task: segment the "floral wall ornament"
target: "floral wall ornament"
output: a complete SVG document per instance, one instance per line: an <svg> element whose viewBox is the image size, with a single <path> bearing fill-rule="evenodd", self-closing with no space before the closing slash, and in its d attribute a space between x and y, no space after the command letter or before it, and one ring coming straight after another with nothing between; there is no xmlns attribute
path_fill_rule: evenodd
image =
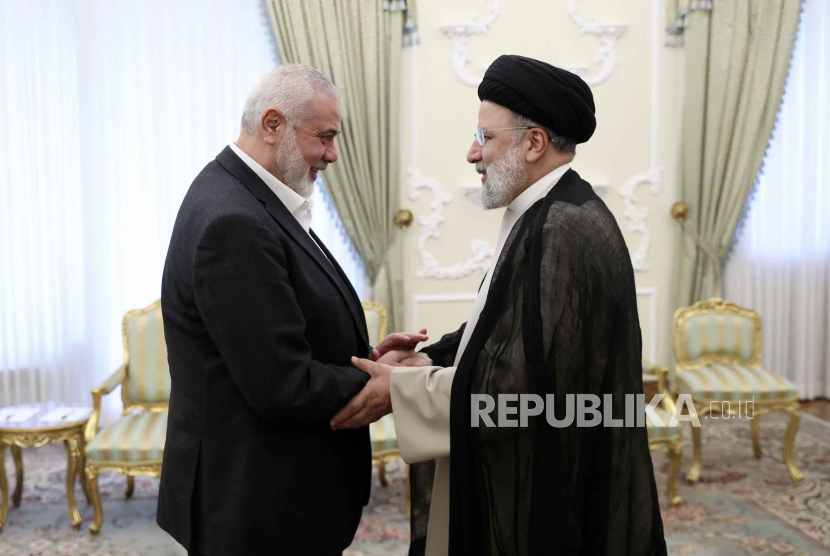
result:
<svg viewBox="0 0 830 556"><path fill-rule="evenodd" d="M569 0L569 15L579 31L583 35L594 35L600 37L600 45L596 61L599 68L594 74L588 74L588 67L571 67L567 68L581 77L590 86L599 85L608 79L613 72L616 61L615 48L616 40L624 34L627 26L622 24L599 24L595 16L587 21L578 16L576 8L577 0Z"/></svg>
<svg viewBox="0 0 830 556"><path fill-rule="evenodd" d="M651 234L647 225L648 209L637 205L638 200L635 194L637 187L643 184L650 184L650 192L654 195L658 195L662 190L662 174L663 168L658 167L633 176L622 185L617 186L617 192L623 200L624 210L624 215L628 221L626 228L629 232L634 232L641 236L640 244L631 252L632 266L635 271L644 272L650 270L651 266L648 262L648 254L651 242Z"/></svg>
<svg viewBox="0 0 830 556"><path fill-rule="evenodd" d="M414 168L408 168L409 176L407 186L409 199L415 201L420 197L420 190L427 189L432 193L432 200L430 204L430 213L425 216L419 216L416 220L420 227L420 234L418 238L416 247L421 264L415 275L420 278L447 279L457 279L476 274L484 274L488 269L496 250L486 240L476 239L471 242L471 255L466 261L458 262L450 266L441 266L434 254L429 251L427 242L432 239L440 239L441 235L439 229L444 221L444 206L452 201L452 195L445 192L440 183L433 179L421 176Z"/></svg>
<svg viewBox="0 0 830 556"><path fill-rule="evenodd" d="M488 34L499 13L499 0L492 0L492 11L484 20L478 21L474 16L469 23L445 25L438 28L440 32L450 39L453 47L451 58L452 67L457 78L466 85L477 88L482 79L486 66L482 66L479 71L474 74L469 73L467 67L471 62L467 45L470 37Z"/></svg>
<svg viewBox="0 0 830 556"><path fill-rule="evenodd" d="M490 32L496 19L500 13L499 0L492 0L492 8L490 14L480 21L474 17L467 23L441 25L438 30L452 42L451 64L456 77L464 84L471 87L478 87L482 79L486 66L481 66L479 70L471 73L467 67L472 63L468 46L470 37L486 35ZM599 70L589 75L589 68L583 66L569 67L568 69L579 75L591 86L598 85L607 80L613 72L616 61L615 50L616 40L623 35L627 27L623 24L599 24L595 17L586 20L577 15L576 0L570 0L568 9L570 18L582 35L592 35L600 37L600 44L596 61Z"/></svg>

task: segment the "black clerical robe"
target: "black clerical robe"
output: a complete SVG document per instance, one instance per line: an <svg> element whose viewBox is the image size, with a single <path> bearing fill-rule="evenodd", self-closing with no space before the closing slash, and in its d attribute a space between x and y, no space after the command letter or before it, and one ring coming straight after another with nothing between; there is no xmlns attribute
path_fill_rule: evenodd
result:
<svg viewBox="0 0 830 556"><path fill-rule="evenodd" d="M571 169L546 196L535 203L514 226L497 263L485 306L448 386L446 368L453 364L464 327L424 350L436 365L425 372L424 388L449 396L450 450L448 544L447 555L608 555L648 556L667 554L646 428L577 427L553 428L543 414L529 419L527 427L507 428L471 427L471 394L531 394L555 396L556 417L564 418L567 395L592 394L602 398L611 393L611 413L616 419L625 417L626 394L642 394L641 341L633 271L625 242L612 214L584 180ZM413 555L422 552L433 482L432 467L427 463L412 465ZM407 390L392 390L397 423L406 417ZM498 423L498 406L490 415Z"/></svg>

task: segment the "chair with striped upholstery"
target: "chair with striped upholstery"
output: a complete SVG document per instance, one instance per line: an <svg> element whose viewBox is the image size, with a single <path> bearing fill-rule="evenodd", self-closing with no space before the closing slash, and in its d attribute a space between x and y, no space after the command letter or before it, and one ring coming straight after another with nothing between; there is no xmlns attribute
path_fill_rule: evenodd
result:
<svg viewBox="0 0 830 556"><path fill-rule="evenodd" d="M662 423L654 423L648 414L646 422L650 451L666 446L670 465L667 480L667 496L672 507L677 506L683 502L682 498L676 494L676 483L682 460L682 430L679 423L671 427L671 418L675 410L675 403L668 391L667 380L668 370L664 367L656 366L644 359L642 363L644 376L656 376L658 393L664 395L659 406L653 410ZM646 403L650 402L647 398Z"/></svg>
<svg viewBox="0 0 830 556"><path fill-rule="evenodd" d="M393 417L391 414L370 425L370 433L373 464L377 464L379 469L379 478L383 487L388 486L385 470L387 462L395 458L402 457L397 443ZM384 306L378 302L364 301L362 304L369 334L370 345L377 346L386 335L387 315Z"/></svg>
<svg viewBox="0 0 830 556"><path fill-rule="evenodd" d="M750 417L753 448L755 457L760 458L762 453L759 435L760 415L781 410L789 414L790 420L784 443L783 458L786 468L793 483L799 484L804 478L793 462L793 448L800 421L798 393L791 382L761 367L762 351L762 326L759 314L717 297L685 308L678 309L674 316L673 332L676 375L671 382L673 391L678 394L689 394L700 418L709 412ZM700 427L693 427L694 453L693 466L686 477L690 484L699 480L702 462L702 444Z"/></svg>
<svg viewBox="0 0 830 556"><path fill-rule="evenodd" d="M123 319L124 360L122 366L99 387L92 391L94 409L85 432L86 477L94 508L94 521L89 528L91 533L98 534L101 528L103 516L98 488L98 475L105 471L113 471L127 475L126 497L130 499L134 490L134 476L143 475L160 478L163 452L166 436L170 381L160 299L146 308L128 312ZM122 417L118 421L98 431L102 397L111 392L120 385L123 405Z"/></svg>

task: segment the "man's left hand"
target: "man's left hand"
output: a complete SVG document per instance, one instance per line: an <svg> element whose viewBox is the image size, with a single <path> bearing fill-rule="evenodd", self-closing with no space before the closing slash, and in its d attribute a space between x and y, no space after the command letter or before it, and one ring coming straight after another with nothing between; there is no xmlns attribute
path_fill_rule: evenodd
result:
<svg viewBox="0 0 830 556"><path fill-rule="evenodd" d="M357 428L374 422L392 412L392 408L390 392L390 380L393 367L365 359L352 358L352 363L355 367L371 376L370 380L359 393L355 396L332 418L330 425L333 430Z"/></svg>

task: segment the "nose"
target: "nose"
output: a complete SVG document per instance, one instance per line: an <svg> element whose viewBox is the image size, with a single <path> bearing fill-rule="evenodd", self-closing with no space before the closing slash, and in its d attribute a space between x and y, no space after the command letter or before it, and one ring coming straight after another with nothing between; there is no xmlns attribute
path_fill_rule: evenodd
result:
<svg viewBox="0 0 830 556"><path fill-rule="evenodd" d="M338 155L336 147L333 142L325 151L323 159L328 163L335 163L338 159Z"/></svg>
<svg viewBox="0 0 830 556"><path fill-rule="evenodd" d="M467 154L467 162L473 164L481 160L482 160L482 156L481 147L478 143L478 141L474 139Z"/></svg>

